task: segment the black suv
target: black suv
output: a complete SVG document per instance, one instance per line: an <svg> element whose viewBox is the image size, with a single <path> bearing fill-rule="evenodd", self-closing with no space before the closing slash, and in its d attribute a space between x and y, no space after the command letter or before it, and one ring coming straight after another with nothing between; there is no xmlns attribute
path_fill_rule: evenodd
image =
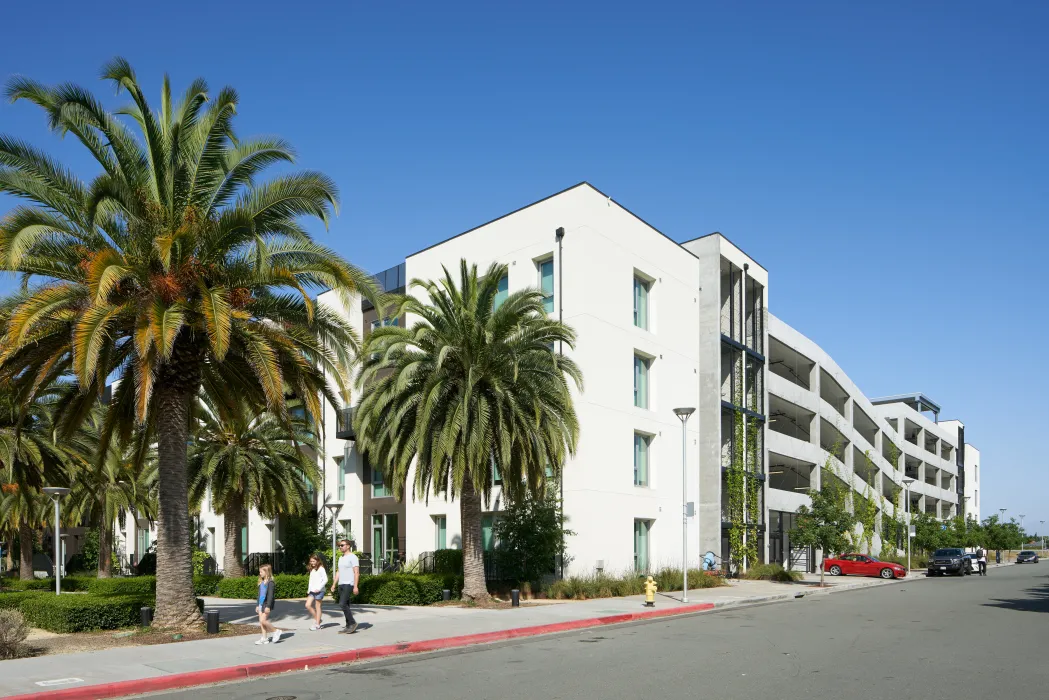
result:
<svg viewBox="0 0 1049 700"><path fill-rule="evenodd" d="M971 575L970 562L961 548L945 548L936 550L929 559L927 575L930 576L952 574L961 576Z"/></svg>

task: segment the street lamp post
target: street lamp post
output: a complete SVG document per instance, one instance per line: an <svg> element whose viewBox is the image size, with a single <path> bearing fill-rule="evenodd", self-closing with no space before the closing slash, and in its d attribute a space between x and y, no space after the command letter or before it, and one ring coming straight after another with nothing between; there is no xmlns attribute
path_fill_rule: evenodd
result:
<svg viewBox="0 0 1049 700"><path fill-rule="evenodd" d="M688 569L687 548L687 526L688 518L687 479L687 444L686 425L689 418L695 411L694 407L674 408L674 412L682 423L682 482L683 486L682 497L682 530L683 540L682 544L683 562L683 586L682 603L688 603L687 593L688 589L687 582Z"/></svg>
<svg viewBox="0 0 1049 700"><path fill-rule="evenodd" d="M911 516L911 504L909 496L909 490L910 486L915 480L909 477L904 477L902 480L904 484L905 492L905 510L907 514L907 565L907 570L909 575L911 568Z"/></svg>
<svg viewBox="0 0 1049 700"><path fill-rule="evenodd" d="M336 547L336 515L343 505L341 502L329 502L324 505L329 511L331 515L332 543L332 555L333 561L328 564L334 567L337 548Z"/></svg>
<svg viewBox="0 0 1049 700"><path fill-rule="evenodd" d="M61 591L61 573L62 565L60 527L60 516L61 510L60 503L60 499L64 496L70 493L70 489L62 487L46 487L41 490L50 497L54 504L54 549L55 553L54 558L55 563L56 595L60 595Z"/></svg>
<svg viewBox="0 0 1049 700"><path fill-rule="evenodd" d="M1024 544L1023 540L1024 538L1023 527L1023 521L1026 515L1022 514L1019 514L1020 522L1020 531L1019 533L1021 537L1021 550Z"/></svg>

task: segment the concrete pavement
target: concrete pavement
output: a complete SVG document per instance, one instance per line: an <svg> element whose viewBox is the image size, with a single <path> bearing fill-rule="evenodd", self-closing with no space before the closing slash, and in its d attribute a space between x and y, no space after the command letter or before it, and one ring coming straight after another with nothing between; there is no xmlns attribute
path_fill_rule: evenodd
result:
<svg viewBox="0 0 1049 700"><path fill-rule="evenodd" d="M686 697L716 695L743 700L782 697L831 697L848 700L892 697L896 700L983 700L989 697L1028 698L1045 697L1049 679L1044 653L1049 606L1049 565L992 568L988 577L921 579L839 595L812 595L780 605L729 608L718 614L669 618L656 622L601 628L440 653L334 667L160 695L171 700L231 700L293 696L303 700L351 697L380 697L384 700L458 700L475 697L490 700L515 700L523 695L547 699L600 697L604 700L635 700L640 697Z"/></svg>
<svg viewBox="0 0 1049 700"><path fill-rule="evenodd" d="M143 680L230 667L291 660L366 648L569 623L641 612L643 599L639 597L534 604L511 610L489 610L451 607L405 607L355 606L355 614L362 627L356 635L336 634L342 622L342 614L332 603L325 607L324 629L312 632L301 601L278 601L275 624L288 633L279 644L254 646L255 636L233 637L142 647L122 647L93 652L59 655L0 662L0 696L84 688L101 684ZM791 598L800 594L817 594L812 577L804 584L781 584L757 581L734 581L728 587L690 591L689 605L704 604L721 607ZM223 622L254 622L254 602L206 598L206 607L220 609ZM862 587L886 585L877 579L851 577L827 578L832 587L822 592L842 591ZM678 592L659 595L656 610L669 611L685 609Z"/></svg>

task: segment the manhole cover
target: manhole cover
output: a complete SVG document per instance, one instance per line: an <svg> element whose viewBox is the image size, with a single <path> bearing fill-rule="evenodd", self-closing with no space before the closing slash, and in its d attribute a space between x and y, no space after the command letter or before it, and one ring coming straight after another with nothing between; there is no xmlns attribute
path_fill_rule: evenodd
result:
<svg viewBox="0 0 1049 700"><path fill-rule="evenodd" d="M286 696L276 696L268 698L267 700L296 700L296 696L290 696L284 695Z"/></svg>

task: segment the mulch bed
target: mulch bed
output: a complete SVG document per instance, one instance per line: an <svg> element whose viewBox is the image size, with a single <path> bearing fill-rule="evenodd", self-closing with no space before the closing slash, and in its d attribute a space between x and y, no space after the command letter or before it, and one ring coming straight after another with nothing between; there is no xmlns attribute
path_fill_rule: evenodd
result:
<svg viewBox="0 0 1049 700"><path fill-rule="evenodd" d="M151 628L138 628L116 631L85 632L81 633L52 635L33 635L24 642L25 656L38 656L101 650L111 648L176 643L217 637L255 635L259 633L258 625L230 624L222 624L218 635L209 635L203 630L182 633L178 636L174 633Z"/></svg>

